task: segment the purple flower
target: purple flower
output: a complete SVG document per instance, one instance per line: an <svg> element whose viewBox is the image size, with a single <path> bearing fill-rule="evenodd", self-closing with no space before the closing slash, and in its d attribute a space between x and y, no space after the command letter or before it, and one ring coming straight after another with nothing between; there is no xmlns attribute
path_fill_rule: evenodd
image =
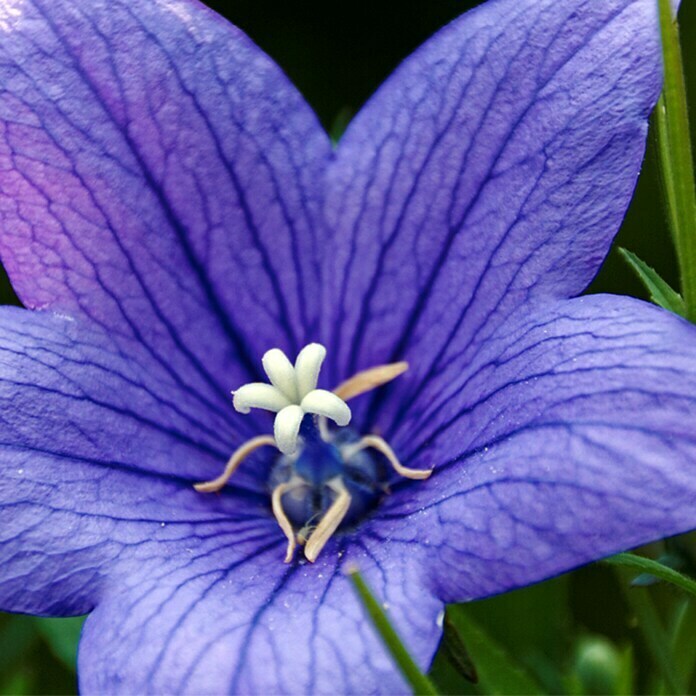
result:
<svg viewBox="0 0 696 696"><path fill-rule="evenodd" d="M425 668L437 648L442 603L478 598L537 581L622 549L696 527L696 331L678 317L632 299L604 296L579 297L605 256L631 196L644 151L647 118L661 86L657 20L653 0L493 0L445 28L401 66L354 120L335 152L305 102L271 61L240 32L192 0L9 0L0 6L0 250L16 290L29 310L3 307L0 319L0 550L0 608L49 615L88 613L78 662L84 692L388 692L404 688L341 572L347 561L356 563L383 599L395 624ZM219 476L231 454L248 439L272 434L274 421L262 410L243 416L233 410L229 391L262 379L261 357L272 348L292 358L313 341L327 347L318 397L303 403L321 359L295 373L277 357L274 411L289 407L278 426L285 454L265 445L242 462L219 494L199 493L192 485ZM350 401L352 421L342 428L310 414L347 415L325 392L362 370L399 361L411 367L394 381ZM435 468L427 481L392 474L379 450L355 447L369 433L379 433L409 473ZM311 564L289 542L310 539L327 515L334 523ZM261 397L247 391L236 404L245 411ZM272 490L302 480L277 498L273 515Z"/></svg>

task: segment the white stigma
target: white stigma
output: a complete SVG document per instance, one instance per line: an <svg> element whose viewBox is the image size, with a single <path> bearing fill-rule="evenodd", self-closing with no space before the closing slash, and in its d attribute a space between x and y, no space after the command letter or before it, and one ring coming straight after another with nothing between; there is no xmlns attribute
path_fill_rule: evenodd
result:
<svg viewBox="0 0 696 696"><path fill-rule="evenodd" d="M280 349L271 349L262 357L262 364L271 384L263 383L251 383L242 386L233 393L233 405L239 413L249 413L251 408L260 408L277 413L274 424L274 436L278 449L285 454L292 454L296 451L300 425L306 413L330 418L339 426L345 426L350 422L351 412L345 401L332 392L316 388L321 367L326 355L326 350L321 344L313 343L303 348L298 355L294 365Z"/></svg>

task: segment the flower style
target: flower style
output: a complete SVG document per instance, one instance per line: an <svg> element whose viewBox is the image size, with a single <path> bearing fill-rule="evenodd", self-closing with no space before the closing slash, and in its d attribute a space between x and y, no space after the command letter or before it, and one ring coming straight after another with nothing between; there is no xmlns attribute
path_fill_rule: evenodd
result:
<svg viewBox="0 0 696 696"><path fill-rule="evenodd" d="M344 401L334 393L316 388L320 369L326 354L326 348L315 343L302 348L293 367L283 352L278 349L269 350L264 356L262 362L271 384L263 383L246 384L234 392L234 408L241 413L247 413L254 407L277 412L274 423L274 436L279 450L286 455L296 452L299 429L305 415L310 414L331 418L338 426L346 426L350 421L351 415L350 410Z"/></svg>
<svg viewBox="0 0 696 696"><path fill-rule="evenodd" d="M402 65L355 118L335 152L307 105L274 64L240 32L192 0L7 0L0 5L0 252L25 309L3 308L0 314L0 609L51 615L89 614L78 657L81 687L86 693L393 692L404 688L341 572L346 562L356 563L389 607L391 618L424 668L439 644L442 603L479 598L537 581L627 547L696 527L696 329L675 316L636 300L606 296L575 298L594 276L628 205L643 155L648 117L661 85L659 44L654 0L492 0L443 29ZM327 347L318 384L327 391L375 366L409 362L408 372L351 402L350 427L325 423L324 435L294 409L300 434L280 428L283 454L269 446L253 451L216 495L193 488L220 475L231 454L251 438L271 435L268 413L235 414L229 392L260 378L261 356L275 347L292 358L313 342ZM287 541L272 508L272 490L315 442L335 459L335 475L347 488L348 464L336 438L380 435L406 468L434 471L425 481L390 475L382 452L362 449L359 466L371 494L331 531L313 564L299 552L284 565ZM341 492L310 489L314 514L327 515ZM277 496L294 536L305 521L288 494ZM300 392L284 399L312 415L324 407L303 408Z"/></svg>

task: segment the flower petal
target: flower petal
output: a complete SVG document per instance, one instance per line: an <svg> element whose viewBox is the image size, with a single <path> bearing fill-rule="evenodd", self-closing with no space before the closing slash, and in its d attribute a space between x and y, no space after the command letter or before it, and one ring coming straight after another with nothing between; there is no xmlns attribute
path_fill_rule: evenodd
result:
<svg viewBox="0 0 696 696"><path fill-rule="evenodd" d="M566 297L579 293L594 276L620 223L633 190L644 151L648 115L659 93L661 64L655 2L651 0L615 0L594 3L583 0L501 0L486 3L446 27L401 66L355 119L340 142L335 163L330 169L326 214L335 233L328 258L325 337L331 336L332 384L371 365L408 359L414 386L438 371L472 343L483 339L510 313L532 299Z"/></svg>
<svg viewBox="0 0 696 696"><path fill-rule="evenodd" d="M271 345L294 352L307 342L301 332L315 322L317 310L312 186L319 178L330 152L329 142L308 106L277 67L239 31L199 3L174 0L9 0L0 7L0 234L0 250L14 286L25 305L87 315L122 339L142 342L186 384L198 390L215 390L222 401L232 386L260 376L258 358Z"/></svg>
<svg viewBox="0 0 696 696"><path fill-rule="evenodd" d="M62 317L5 307L0 316L0 609L57 615L94 611L85 628L80 654L80 679L83 693L159 693L244 691L271 692L392 692L406 688L360 608L339 564L347 561L358 563L387 603L402 633L408 636L424 668L436 650L439 634L435 619L442 603L421 594L420 585L406 582L401 564L387 558L377 565L359 544L337 536L314 565L284 565L285 539L269 509L268 495L255 492L266 483L253 466L243 467L217 496L194 492L192 482L219 473L237 435L223 430L224 420L212 412L203 416L187 400L175 399L179 390L139 354L125 357L104 334Z"/></svg>
<svg viewBox="0 0 696 696"><path fill-rule="evenodd" d="M324 552L315 565L283 565L283 535L258 529L251 533L240 525L220 526L221 540L218 553L210 553L211 541L192 538L156 550L162 554L157 563L147 558L126 588L109 596L86 621L79 656L80 691L84 693L241 693L266 694L333 693L350 694L405 693L407 688L362 610L341 567L347 557L357 562L389 608L390 614L425 669L435 650L441 632L435 620L442 604L422 595L421 588L400 573L401 565L389 563L380 566L359 547L353 551L332 543L331 553Z"/></svg>
<svg viewBox="0 0 696 696"><path fill-rule="evenodd" d="M431 479L408 486L408 496L399 484L365 535L405 544L425 567L430 567L439 598L447 601L477 598L535 582L584 563L646 542L696 528L696 328L675 316L637 300L607 296L593 296L546 305L501 326L472 364L457 364L432 383L420 402L398 420L391 436L394 447L410 467L436 466Z"/></svg>
<svg viewBox="0 0 696 696"><path fill-rule="evenodd" d="M106 582L118 582L121 561L156 542L168 523L205 525L235 515L266 515L265 475L254 466L244 467L226 489L224 496L205 496L193 491L192 483L219 475L227 459L244 436L231 427L227 413L201 412L190 402L181 399L179 389L144 353L124 356L108 337L73 320L14 308L2 308L0 315L0 608L7 610L57 614L81 613L90 609L103 591Z"/></svg>

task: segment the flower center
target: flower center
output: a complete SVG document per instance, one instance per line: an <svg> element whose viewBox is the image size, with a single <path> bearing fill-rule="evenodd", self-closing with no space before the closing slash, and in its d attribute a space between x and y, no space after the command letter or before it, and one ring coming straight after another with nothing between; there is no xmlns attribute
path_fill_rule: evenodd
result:
<svg viewBox="0 0 696 696"><path fill-rule="evenodd" d="M283 455L278 458L271 472L269 483L272 492L281 490L280 502L284 513L296 532L294 538L301 544L305 544L305 555L311 560L316 559L311 549L322 550L316 547L323 537L316 534L323 529L331 529L326 541L336 529L355 524L374 508L382 495L386 492L386 472L384 466L360 446L360 437L350 428L320 433L312 416L306 416L300 428L303 446L295 455Z"/></svg>
<svg viewBox="0 0 696 696"><path fill-rule="evenodd" d="M360 436L347 427L352 415L345 401L390 382L409 367L404 362L380 366L358 373L331 392L317 388L319 372L326 354L325 347L315 343L307 346L300 352L293 366L282 351L273 348L263 356L262 363L271 383L253 383L242 386L233 393L235 410L247 414L253 407L275 412L274 435L261 435L249 440L234 452L219 478L193 486L200 492L219 492L245 458L262 446L275 446L280 452L269 477L272 511L287 540L286 563L292 561L297 543L304 546L304 556L313 563L331 537L340 527L354 524L372 509L387 491L385 461L399 474L407 478L426 479L433 470L415 470L403 466L387 443L377 435ZM382 456L378 460L368 453L368 449L375 449ZM329 427L328 419L332 420L340 429Z"/></svg>

